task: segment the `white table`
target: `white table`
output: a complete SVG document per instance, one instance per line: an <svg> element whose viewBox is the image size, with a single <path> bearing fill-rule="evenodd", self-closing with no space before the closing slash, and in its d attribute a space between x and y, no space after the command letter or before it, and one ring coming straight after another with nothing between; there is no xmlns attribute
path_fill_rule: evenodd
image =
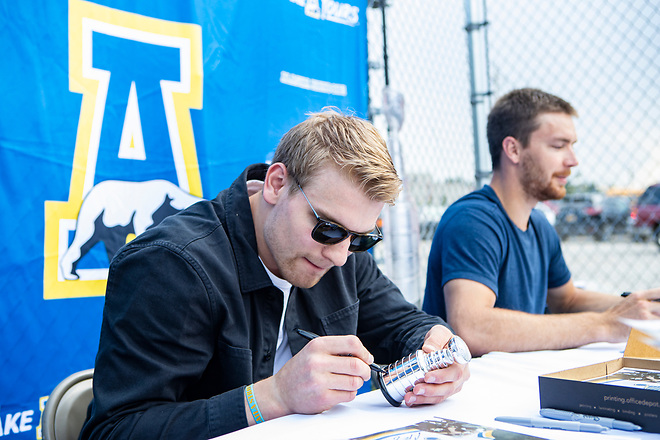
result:
<svg viewBox="0 0 660 440"><path fill-rule="evenodd" d="M222 436L217 440L235 440L265 438L270 439L306 439L321 440L347 439L413 424L437 416L552 439L614 439L618 438L659 439L660 434L656 434L613 430L603 434L597 434L522 427L494 421L495 416L513 416L528 417L537 416L540 408L538 380L539 375L610 360L622 357L625 344L598 343L571 350L512 353L494 352L472 360L470 364L471 377L460 392L438 405L410 408L403 406L396 408L389 405L379 390L359 395L352 402L339 405L319 415L292 415L269 421Z"/></svg>

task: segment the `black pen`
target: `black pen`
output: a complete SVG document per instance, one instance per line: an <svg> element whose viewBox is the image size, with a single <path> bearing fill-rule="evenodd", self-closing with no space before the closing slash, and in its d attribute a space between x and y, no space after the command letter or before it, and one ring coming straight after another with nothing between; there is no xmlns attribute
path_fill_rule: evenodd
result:
<svg viewBox="0 0 660 440"><path fill-rule="evenodd" d="M309 340L315 339L316 338L320 336L312 332L297 328L296 332ZM378 373L386 373L386 371L381 367L374 363L370 363L372 364L369 364L370 369Z"/></svg>
<svg viewBox="0 0 660 440"><path fill-rule="evenodd" d="M622 293L621 292L621 297L628 297L632 292L627 291ZM660 302L660 298L656 299L653 299L649 301Z"/></svg>

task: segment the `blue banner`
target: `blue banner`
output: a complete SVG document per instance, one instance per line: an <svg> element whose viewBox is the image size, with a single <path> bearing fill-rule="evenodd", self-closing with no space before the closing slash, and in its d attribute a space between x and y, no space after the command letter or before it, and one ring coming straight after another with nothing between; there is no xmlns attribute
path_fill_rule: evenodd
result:
<svg viewBox="0 0 660 440"><path fill-rule="evenodd" d="M108 265L116 250L141 232L200 198L213 198L250 163L267 161L282 135L309 113L331 105L365 118L367 110L367 83L366 0L273 0L265 2L164 0L157 2L139 0L0 2L0 45L3 56L0 87L3 104L0 108L0 203L8 209L0 218L2 264L0 275L0 437L41 439L40 418L47 396L62 379L77 371L93 367L98 341Z"/></svg>

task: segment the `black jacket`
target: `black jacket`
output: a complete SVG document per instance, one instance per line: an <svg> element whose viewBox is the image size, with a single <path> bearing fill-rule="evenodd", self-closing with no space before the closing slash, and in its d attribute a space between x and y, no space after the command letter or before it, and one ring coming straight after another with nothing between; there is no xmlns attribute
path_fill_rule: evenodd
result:
<svg viewBox="0 0 660 440"><path fill-rule="evenodd" d="M94 397L81 438L154 439L207 439L248 426L243 401L244 386L271 376L283 303L283 293L272 284L259 259L246 185L248 179L263 179L268 166L261 164L249 167L228 189L223 191L212 201L199 202L143 234L120 250L110 265L100 341L94 372ZM433 325L445 323L438 318L426 315L407 302L396 287L379 270L370 253L351 254L344 266L332 268L312 289L292 288L285 321L290 347L294 355L308 342L294 331L298 327L323 335L356 334L379 363L388 364L420 348L426 333Z"/></svg>

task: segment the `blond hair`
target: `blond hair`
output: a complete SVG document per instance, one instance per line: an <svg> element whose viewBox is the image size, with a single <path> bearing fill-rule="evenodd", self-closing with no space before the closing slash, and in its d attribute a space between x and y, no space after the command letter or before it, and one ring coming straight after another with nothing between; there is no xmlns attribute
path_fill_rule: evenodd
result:
<svg viewBox="0 0 660 440"><path fill-rule="evenodd" d="M384 203L393 204L401 189L401 181L397 173L385 142L372 124L355 116L342 114L334 109L325 108L322 112L310 114L308 118L291 129L283 136L274 154L272 162L280 162L284 164L292 178L303 187L323 167L333 163L351 181L359 186L370 199ZM297 191L297 185L291 185L292 191Z"/></svg>

